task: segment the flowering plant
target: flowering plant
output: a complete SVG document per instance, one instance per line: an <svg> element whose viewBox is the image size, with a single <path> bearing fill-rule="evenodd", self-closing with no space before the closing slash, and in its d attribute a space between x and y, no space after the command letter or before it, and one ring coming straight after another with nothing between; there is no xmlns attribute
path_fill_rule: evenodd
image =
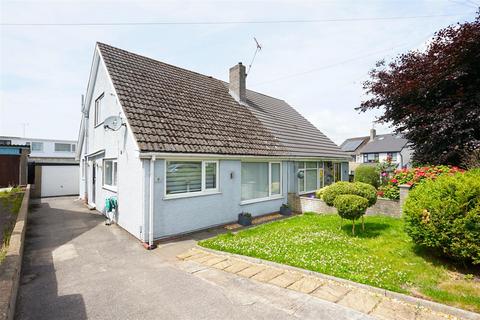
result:
<svg viewBox="0 0 480 320"><path fill-rule="evenodd" d="M412 187L424 183L428 179L435 179L439 176L446 174L452 175L456 173L463 173L464 170L454 166L438 165L440 166L426 166L407 169L401 169L395 170L393 177L383 186L379 190L383 197L391 199L399 199L399 185L406 184Z"/></svg>
<svg viewBox="0 0 480 320"><path fill-rule="evenodd" d="M391 155L388 155L385 161L381 162L382 163L377 164L377 169L380 173L381 185L385 185L387 184L389 179L391 178L392 174L397 167L397 164L393 162L392 157Z"/></svg>

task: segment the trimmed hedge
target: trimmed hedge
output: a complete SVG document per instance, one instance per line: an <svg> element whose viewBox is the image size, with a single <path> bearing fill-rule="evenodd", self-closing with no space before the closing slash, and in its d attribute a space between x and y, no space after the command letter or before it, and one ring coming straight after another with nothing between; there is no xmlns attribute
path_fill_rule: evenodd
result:
<svg viewBox="0 0 480 320"><path fill-rule="evenodd" d="M355 220L359 218L364 215L366 211L369 206L368 200L363 197L356 195L348 194L340 195L336 197L334 201L334 205L337 210L338 214L343 218L351 220Z"/></svg>
<svg viewBox="0 0 480 320"><path fill-rule="evenodd" d="M377 200L377 196L376 189L372 186L368 184L360 182L356 182L352 183L348 182L338 182L334 184L329 186L323 191L322 198L328 206L334 206L334 202L336 197L340 195L345 195L347 194L360 196L366 198L370 207L375 204Z"/></svg>
<svg viewBox="0 0 480 320"><path fill-rule="evenodd" d="M354 182L361 182L369 184L376 188L380 187L380 174L379 170L375 167L370 165L360 165L355 169L354 178Z"/></svg>
<svg viewBox="0 0 480 320"><path fill-rule="evenodd" d="M403 208L406 232L410 235L414 242L452 259L463 262L472 263L476 265L480 264L480 169L468 172L464 174L446 175L439 177L435 180L428 180L411 190Z"/></svg>

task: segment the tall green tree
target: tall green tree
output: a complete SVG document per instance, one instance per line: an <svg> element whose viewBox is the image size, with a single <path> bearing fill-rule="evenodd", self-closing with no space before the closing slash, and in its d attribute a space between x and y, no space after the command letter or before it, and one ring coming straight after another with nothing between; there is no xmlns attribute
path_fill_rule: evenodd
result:
<svg viewBox="0 0 480 320"><path fill-rule="evenodd" d="M384 109L384 113L377 120L382 123L390 123L396 128L396 132L404 135L410 142L414 152L413 160L422 163L459 165L465 155L480 147L480 14L474 21L450 26L437 32L425 51L411 51L401 55L388 64L381 60L370 73L370 79L364 83L364 88L370 98L362 103L357 109L362 112L373 109Z"/></svg>

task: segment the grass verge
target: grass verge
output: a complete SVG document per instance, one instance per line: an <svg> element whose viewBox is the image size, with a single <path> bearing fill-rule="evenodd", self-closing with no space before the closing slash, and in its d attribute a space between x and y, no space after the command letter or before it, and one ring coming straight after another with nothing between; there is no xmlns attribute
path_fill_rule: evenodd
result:
<svg viewBox="0 0 480 320"><path fill-rule="evenodd" d="M2 223L2 230L0 230L0 240L2 240L0 243L0 263L4 260L6 255L10 239L23 198L23 192L18 188L13 188L7 192L0 192L0 220Z"/></svg>

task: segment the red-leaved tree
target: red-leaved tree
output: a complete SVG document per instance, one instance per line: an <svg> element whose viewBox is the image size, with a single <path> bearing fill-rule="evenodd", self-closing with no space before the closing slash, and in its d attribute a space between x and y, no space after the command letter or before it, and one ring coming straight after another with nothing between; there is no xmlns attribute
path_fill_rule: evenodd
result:
<svg viewBox="0 0 480 320"><path fill-rule="evenodd" d="M371 98L365 101L356 109L362 112L372 109L384 108L384 113L377 121L392 123L398 133L403 134L410 142L414 152L413 160L420 163L460 165L465 155L480 147L480 14L474 21L448 27L437 32L424 52L413 51L400 55L392 63L379 62L370 74L370 79L364 83L364 88Z"/></svg>

